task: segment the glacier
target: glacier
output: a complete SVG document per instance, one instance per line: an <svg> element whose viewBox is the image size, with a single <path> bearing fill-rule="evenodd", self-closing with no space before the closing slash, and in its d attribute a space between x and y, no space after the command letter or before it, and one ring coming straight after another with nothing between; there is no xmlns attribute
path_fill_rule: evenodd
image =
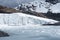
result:
<svg viewBox="0 0 60 40"><path fill-rule="evenodd" d="M25 25L30 24L35 25L48 24L53 24L59 22L59 21L54 20L41 17L37 17L32 15L30 15L23 13L14 13L10 14L0 14L0 24L4 24L13 25Z"/></svg>
<svg viewBox="0 0 60 40"><path fill-rule="evenodd" d="M11 14L0 14L0 30L6 32L11 36L7 37L0 37L0 40L60 40L60 26L48 26L48 25L46 26L40 25L46 23L44 24L48 23L53 22L53 23L58 22L58 21L50 19L49 19L38 17L35 16L22 13L15 13Z"/></svg>

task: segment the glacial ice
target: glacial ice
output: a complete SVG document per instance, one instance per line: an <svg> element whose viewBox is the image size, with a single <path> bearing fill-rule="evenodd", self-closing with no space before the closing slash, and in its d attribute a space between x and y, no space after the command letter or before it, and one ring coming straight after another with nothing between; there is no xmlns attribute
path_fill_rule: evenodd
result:
<svg viewBox="0 0 60 40"><path fill-rule="evenodd" d="M49 19L50 20L47 19L34 16L26 14L20 13L14 13L12 14L0 14L0 30L1 30L8 33L10 36L8 37L0 37L0 40L60 40L60 26L45 26L39 24L41 24L51 22L52 21L53 22L57 22L57 21ZM42 21L40 20L44 20L46 21ZM42 22L43 23L40 23L40 21Z"/></svg>

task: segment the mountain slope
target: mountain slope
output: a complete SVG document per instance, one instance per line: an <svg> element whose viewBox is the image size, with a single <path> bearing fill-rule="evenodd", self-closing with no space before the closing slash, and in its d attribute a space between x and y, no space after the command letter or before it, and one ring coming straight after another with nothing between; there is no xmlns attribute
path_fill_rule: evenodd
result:
<svg viewBox="0 0 60 40"><path fill-rule="evenodd" d="M30 2L35 0L0 0L0 5L1 5L13 8L14 7L15 7L22 3L25 3Z"/></svg>

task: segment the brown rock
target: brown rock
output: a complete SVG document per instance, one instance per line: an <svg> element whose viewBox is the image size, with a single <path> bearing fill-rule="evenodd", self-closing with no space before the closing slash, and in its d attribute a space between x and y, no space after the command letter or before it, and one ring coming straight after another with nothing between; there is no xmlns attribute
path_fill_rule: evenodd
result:
<svg viewBox="0 0 60 40"><path fill-rule="evenodd" d="M0 13L13 13L18 12L20 11L12 8L5 7L0 5Z"/></svg>

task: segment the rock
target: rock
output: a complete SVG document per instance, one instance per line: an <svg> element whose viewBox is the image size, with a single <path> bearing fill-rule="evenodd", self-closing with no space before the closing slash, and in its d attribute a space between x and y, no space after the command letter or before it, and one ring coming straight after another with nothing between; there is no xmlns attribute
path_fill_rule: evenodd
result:
<svg viewBox="0 0 60 40"><path fill-rule="evenodd" d="M2 31L0 31L0 37L5 37L9 36L9 34Z"/></svg>
<svg viewBox="0 0 60 40"><path fill-rule="evenodd" d="M60 22L54 24L59 25L60 25Z"/></svg>
<svg viewBox="0 0 60 40"><path fill-rule="evenodd" d="M58 2L58 0L47 0L45 1L53 4L59 3Z"/></svg>
<svg viewBox="0 0 60 40"><path fill-rule="evenodd" d="M18 12L20 11L12 8L5 7L0 5L0 13L13 13Z"/></svg>
<svg viewBox="0 0 60 40"><path fill-rule="evenodd" d="M56 26L60 26L60 22L56 22L58 23L50 24L42 24L45 25L50 25L48 26L52 25Z"/></svg>

